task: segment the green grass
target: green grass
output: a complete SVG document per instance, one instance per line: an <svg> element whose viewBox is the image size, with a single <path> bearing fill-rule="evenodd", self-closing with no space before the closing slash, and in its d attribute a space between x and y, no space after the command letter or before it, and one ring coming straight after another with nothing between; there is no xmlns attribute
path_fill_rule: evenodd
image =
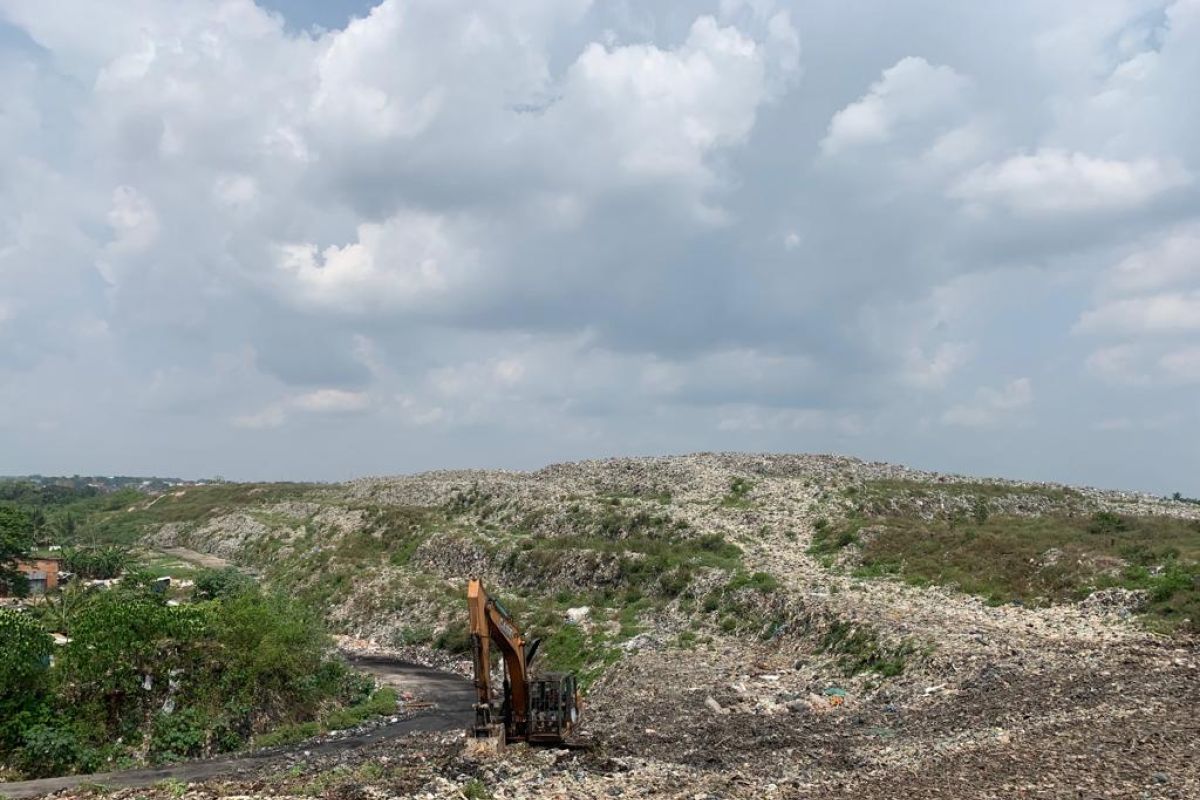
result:
<svg viewBox="0 0 1200 800"><path fill-rule="evenodd" d="M390 715L396 713L398 697L396 691L389 687L383 687L373 692L369 699L361 703L332 710L318 721L287 724L266 733L255 736L251 744L252 749L276 747L298 743L332 730L341 730L358 726L373 717Z"/></svg>
<svg viewBox="0 0 1200 800"><path fill-rule="evenodd" d="M618 661L623 651L616 647L617 642L601 631L593 630L589 635L582 627L574 625L563 625L551 635L543 639L540 658L544 659L544 666L547 670L575 673L581 693L585 692L607 668Z"/></svg>
<svg viewBox="0 0 1200 800"><path fill-rule="evenodd" d="M1039 485L995 483L978 481L959 481L942 483L909 479L875 479L864 482L861 489L850 487L856 494L870 498L893 497L910 497L927 498L939 494L952 497L966 497L986 500L1018 496L1035 496L1058 502L1082 499L1082 494L1071 487Z"/></svg>
<svg viewBox="0 0 1200 800"><path fill-rule="evenodd" d="M317 721L284 725L268 733L257 735L252 739L251 749L270 748L293 744L315 737L322 731Z"/></svg>
<svg viewBox="0 0 1200 800"><path fill-rule="evenodd" d="M743 509L751 507L751 502L748 496L752 490L754 485L749 481L740 477L735 477L731 482L728 492L722 499L720 503L722 507Z"/></svg>
<svg viewBox="0 0 1200 800"><path fill-rule="evenodd" d="M819 651L837 656L839 663L848 676L864 672L872 672L885 677L897 676L904 671L908 657L916 651L908 641L892 646L884 645L875 630L867 625L856 625L840 620L833 624L820 640Z"/></svg>
<svg viewBox="0 0 1200 800"><path fill-rule="evenodd" d="M320 485L296 483L239 484L238 483L183 487L152 498L141 494L122 495L122 504L116 507L112 502L91 514L80 528L104 543L130 544L138 540L150 527L166 523L199 522L218 513L302 498L320 489Z"/></svg>
<svg viewBox="0 0 1200 800"><path fill-rule="evenodd" d="M1155 624L1200 629L1200 523L1171 517L1118 515L1100 511L1090 515L1003 516L993 515L925 520L911 513L849 518L839 524L818 526L810 552L827 556L857 544L854 574L861 577L895 576L911 583L950 585L997 603L1016 601L1035 605L1078 600L1096 588L1117 586L1150 592L1149 615Z"/></svg>

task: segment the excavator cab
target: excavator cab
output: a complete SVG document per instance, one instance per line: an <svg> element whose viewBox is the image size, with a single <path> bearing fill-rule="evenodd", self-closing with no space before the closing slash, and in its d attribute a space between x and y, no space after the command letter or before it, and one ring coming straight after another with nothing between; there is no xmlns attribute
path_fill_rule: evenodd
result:
<svg viewBox="0 0 1200 800"><path fill-rule="evenodd" d="M494 745L523 741L535 744L562 744L575 730L580 718L581 706L576 679L573 674L550 672L531 677L528 667L537 651L540 640L527 642L509 612L485 591L480 580L473 578L468 583L467 595L476 689L475 721L468 733L473 740L485 740ZM492 696L490 648L494 643L500 651L505 675L500 702Z"/></svg>
<svg viewBox="0 0 1200 800"><path fill-rule="evenodd" d="M573 732L579 719L576 680L573 674L549 672L530 680L529 703L530 701L528 739L529 743L540 743L555 744L560 743Z"/></svg>

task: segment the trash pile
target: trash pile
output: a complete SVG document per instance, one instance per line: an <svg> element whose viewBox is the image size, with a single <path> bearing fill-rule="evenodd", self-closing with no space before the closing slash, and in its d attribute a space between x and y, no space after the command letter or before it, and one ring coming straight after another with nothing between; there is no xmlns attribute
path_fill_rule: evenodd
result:
<svg viewBox="0 0 1200 800"><path fill-rule="evenodd" d="M950 589L914 586L831 571L809 552L817 522L843 509L848 489L876 479L917 480L947 487L967 479L830 456L696 455L567 463L531 473L472 471L357 481L342 488L356 502L487 505L540 513L549 525L564 508L602 496L667 511L698 534L717 534L740 547L747 572L771 576L771 594L749 592L775 626L739 633L737 616L751 606L730 606L728 631L707 622L697 631L684 626L676 604L639 618L640 632L620 647L620 658L590 687L583 730L590 750L539 750L517 745L492 758L468 758L461 733L415 733L329 754L300 752L264 762L255 773L190 785L116 790L110 800L240 797L433 798L515 800L527 798L801 798L812 799L1084 797L1093 798L1200 798L1200 642L1150 633L1133 619L1145 593L1105 588L1080 603L1043 608L989 604ZM1137 508L1139 513L1200 517L1200 508L1138 494L1071 489L1064 502L1083 510ZM1052 506L1055 487L973 479L974 483L1012 489L996 507L1037 515ZM341 647L357 652L385 652L428 663L439 657L427 648L378 644L405 620L397 618L375 636L342 639ZM600 623L593 608L573 604L565 613L569 624L592 632ZM971 506L970 496L934 493L922 502ZM462 673L465 663L443 656L433 666ZM734 478L750 488L730 496ZM461 552L462 564L487 555Z"/></svg>

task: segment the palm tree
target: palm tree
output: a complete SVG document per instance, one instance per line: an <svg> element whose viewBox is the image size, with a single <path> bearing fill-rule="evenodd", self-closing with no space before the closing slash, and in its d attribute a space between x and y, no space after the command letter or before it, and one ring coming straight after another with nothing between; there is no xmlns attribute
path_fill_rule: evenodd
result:
<svg viewBox="0 0 1200 800"><path fill-rule="evenodd" d="M57 632L69 637L71 624L78 610L83 604L86 590L82 585L73 582L66 585L55 595L47 595L44 602L41 606L41 617L44 625L50 632Z"/></svg>
<svg viewBox="0 0 1200 800"><path fill-rule="evenodd" d="M54 520L53 529L62 543L69 543L73 541L78 528L78 522L75 516L71 512L67 512Z"/></svg>
<svg viewBox="0 0 1200 800"><path fill-rule="evenodd" d="M43 509L39 507L34 510L30 516L31 527L36 541L39 545L46 545L48 542L45 536L47 519Z"/></svg>

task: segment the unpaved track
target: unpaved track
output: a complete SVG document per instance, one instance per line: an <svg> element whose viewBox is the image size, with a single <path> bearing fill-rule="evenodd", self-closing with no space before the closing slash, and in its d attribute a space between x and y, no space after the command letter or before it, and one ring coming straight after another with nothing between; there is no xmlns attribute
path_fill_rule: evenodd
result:
<svg viewBox="0 0 1200 800"><path fill-rule="evenodd" d="M159 548L162 553L172 556L204 568L218 569L227 567L232 565L230 561L214 555L203 553L180 546Z"/></svg>
<svg viewBox="0 0 1200 800"><path fill-rule="evenodd" d="M383 683L411 693L421 700L434 703L434 707L413 717L354 736L327 742L277 748L252 754L193 761L164 767L53 778L0 784L0 797L16 799L38 796L85 784L94 784L109 787L132 787L147 786L169 779L191 782L217 777L258 773L273 762L286 762L299 751L315 755L351 750L375 742L405 735L412 732L465 730L471 722L474 697L472 684L461 676L383 656L349 656L348 660L354 667L377 676Z"/></svg>

